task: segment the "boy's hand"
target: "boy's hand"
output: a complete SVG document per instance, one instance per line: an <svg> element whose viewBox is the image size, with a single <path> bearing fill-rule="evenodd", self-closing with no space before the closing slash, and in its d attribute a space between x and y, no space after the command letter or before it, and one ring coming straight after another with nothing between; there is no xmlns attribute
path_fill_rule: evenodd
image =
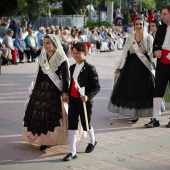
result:
<svg viewBox="0 0 170 170"><path fill-rule="evenodd" d="M80 95L80 97L82 101L83 102L87 102L88 98L86 95Z"/></svg>

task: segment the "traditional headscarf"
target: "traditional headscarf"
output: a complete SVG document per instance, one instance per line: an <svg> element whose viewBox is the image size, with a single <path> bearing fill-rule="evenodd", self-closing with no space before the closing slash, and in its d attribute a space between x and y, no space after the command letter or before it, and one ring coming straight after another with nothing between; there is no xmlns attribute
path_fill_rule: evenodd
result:
<svg viewBox="0 0 170 170"><path fill-rule="evenodd" d="M144 45L146 49L151 61L155 63L156 62L154 58L153 57L152 49L153 47L153 38L152 36L148 34L147 29L147 27L146 27L143 19L141 18L136 18L134 22L134 25L135 25L136 20L140 20L139 19L143 21L143 27L144 25L143 32L143 37ZM124 47L121 58L118 68L118 69L122 69L125 63L127 55L128 55L128 51L132 44L135 38L135 31L134 26L131 29L130 35L127 37Z"/></svg>
<svg viewBox="0 0 170 170"><path fill-rule="evenodd" d="M55 72L57 69L58 71L58 67L65 61L67 61L68 65L69 65L67 56L66 55L64 51L60 41L57 37L56 35L52 34L48 34L44 37L46 37L50 38L54 45L56 49L56 50L52 56L51 57L49 61L50 68ZM46 56L47 54L44 47L43 47L41 51L40 57L39 59L39 63L41 67L43 72L46 74L46 70L44 68L44 64L42 59L42 55L44 55L44 52Z"/></svg>

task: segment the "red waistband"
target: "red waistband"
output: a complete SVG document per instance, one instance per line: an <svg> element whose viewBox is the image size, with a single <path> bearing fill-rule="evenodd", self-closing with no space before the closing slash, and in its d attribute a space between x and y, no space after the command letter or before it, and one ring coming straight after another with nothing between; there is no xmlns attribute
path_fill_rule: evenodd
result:
<svg viewBox="0 0 170 170"><path fill-rule="evenodd" d="M170 50L162 49L162 55L160 59L160 63L161 62L165 64L170 64L170 61L167 57L167 56L170 52Z"/></svg>
<svg viewBox="0 0 170 170"><path fill-rule="evenodd" d="M72 81L70 94L72 97L79 98L79 94L77 89L75 87L75 83L76 82Z"/></svg>

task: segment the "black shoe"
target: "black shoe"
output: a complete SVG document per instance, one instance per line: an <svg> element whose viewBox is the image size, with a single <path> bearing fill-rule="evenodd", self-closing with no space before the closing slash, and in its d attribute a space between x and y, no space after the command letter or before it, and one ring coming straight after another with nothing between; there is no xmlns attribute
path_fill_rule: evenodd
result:
<svg viewBox="0 0 170 170"><path fill-rule="evenodd" d="M85 152L88 153L92 152L94 149L97 143L97 141L95 141L94 145L90 143L88 145L86 148Z"/></svg>
<svg viewBox="0 0 170 170"><path fill-rule="evenodd" d="M63 159L63 161L69 161L73 159L77 159L77 156L76 153L73 157L72 153L70 153L66 155Z"/></svg>
<svg viewBox="0 0 170 170"><path fill-rule="evenodd" d="M51 147L51 145L41 145L40 148L41 151L46 150L46 149Z"/></svg>
<svg viewBox="0 0 170 170"><path fill-rule="evenodd" d="M12 59L9 59L9 65L12 65Z"/></svg>
<svg viewBox="0 0 170 170"><path fill-rule="evenodd" d="M170 128L170 120L166 126L168 128Z"/></svg>
<svg viewBox="0 0 170 170"><path fill-rule="evenodd" d="M135 123L140 119L137 117L133 118L132 119L132 123Z"/></svg>
<svg viewBox="0 0 170 170"><path fill-rule="evenodd" d="M19 63L24 64L24 61L20 61Z"/></svg>
<svg viewBox="0 0 170 170"><path fill-rule="evenodd" d="M32 63L32 61L28 60L27 63Z"/></svg>
<svg viewBox="0 0 170 170"><path fill-rule="evenodd" d="M7 65L12 65L12 62L9 60Z"/></svg>
<svg viewBox="0 0 170 170"><path fill-rule="evenodd" d="M13 65L18 65L18 62L12 62Z"/></svg>
<svg viewBox="0 0 170 170"><path fill-rule="evenodd" d="M147 124L143 125L148 128L159 127L160 126L159 121L159 120L154 119L156 118L151 118L151 121Z"/></svg>
<svg viewBox="0 0 170 170"><path fill-rule="evenodd" d="M5 57L3 58L2 59L2 65L10 65L8 63L11 61L7 58Z"/></svg>

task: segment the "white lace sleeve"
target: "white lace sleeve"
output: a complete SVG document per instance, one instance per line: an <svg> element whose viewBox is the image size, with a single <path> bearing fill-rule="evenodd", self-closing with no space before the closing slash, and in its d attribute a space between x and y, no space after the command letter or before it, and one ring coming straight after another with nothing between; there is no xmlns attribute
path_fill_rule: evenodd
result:
<svg viewBox="0 0 170 170"><path fill-rule="evenodd" d="M122 69L126 60L126 59L128 52L129 49L131 45L132 37L133 35L129 36L128 36L126 40L126 42L124 46L122 55L120 61L120 63L117 69Z"/></svg>

